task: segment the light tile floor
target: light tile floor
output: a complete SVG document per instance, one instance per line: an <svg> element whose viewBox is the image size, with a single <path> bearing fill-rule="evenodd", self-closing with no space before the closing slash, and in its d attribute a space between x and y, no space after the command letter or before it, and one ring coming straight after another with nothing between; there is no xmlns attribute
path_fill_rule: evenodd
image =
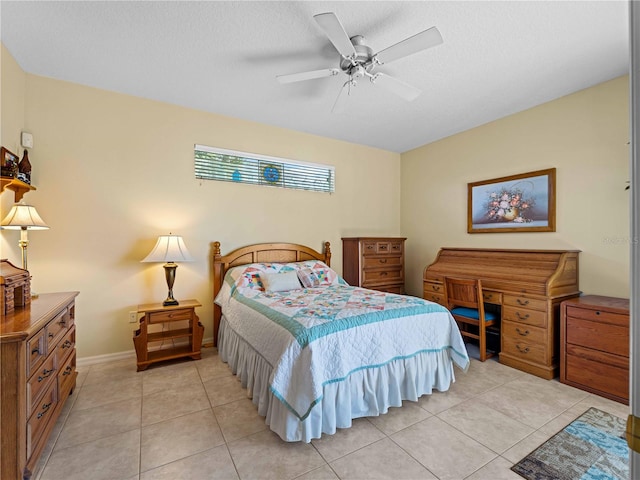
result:
<svg viewBox="0 0 640 480"><path fill-rule="evenodd" d="M628 407L554 381L546 381L500 364L494 358L482 363L473 359L467 373L456 370L457 381L449 391L422 397L418 402L408 402L382 416L355 420L352 428L340 430L333 436L326 435L310 444L284 442L267 427L235 377L219 358L214 348L204 348L202 360L158 364L143 372L136 372L135 358L80 368L76 389L65 405L33 477L37 480L140 480L271 479L286 480L359 479L522 480L509 469L515 463L593 405L626 419Z"/></svg>

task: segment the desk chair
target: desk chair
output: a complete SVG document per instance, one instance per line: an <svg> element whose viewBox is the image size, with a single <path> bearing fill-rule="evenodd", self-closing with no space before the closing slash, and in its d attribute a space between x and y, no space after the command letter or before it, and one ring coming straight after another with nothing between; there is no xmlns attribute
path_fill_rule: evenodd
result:
<svg viewBox="0 0 640 480"><path fill-rule="evenodd" d="M498 315L491 312L485 312L483 298L481 280L477 279L465 279L445 277L445 287L447 306L459 326L462 336L477 339L479 344L480 361L484 362L488 358L495 356L494 352L487 352L486 344L487 340L487 327L497 324L499 320ZM469 326L476 327L471 330Z"/></svg>

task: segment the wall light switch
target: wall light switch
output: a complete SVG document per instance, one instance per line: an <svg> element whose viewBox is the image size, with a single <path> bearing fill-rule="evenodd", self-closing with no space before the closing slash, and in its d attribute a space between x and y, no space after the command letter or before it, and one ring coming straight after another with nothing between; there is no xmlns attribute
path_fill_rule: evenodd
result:
<svg viewBox="0 0 640 480"><path fill-rule="evenodd" d="M27 132L22 132L21 135L21 144L23 148L33 148L33 135Z"/></svg>

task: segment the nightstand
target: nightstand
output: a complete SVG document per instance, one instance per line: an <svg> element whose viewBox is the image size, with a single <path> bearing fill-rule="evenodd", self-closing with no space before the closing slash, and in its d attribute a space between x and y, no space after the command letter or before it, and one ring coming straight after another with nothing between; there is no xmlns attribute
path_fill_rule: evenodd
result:
<svg viewBox="0 0 640 480"><path fill-rule="evenodd" d="M137 357L137 371L143 371L152 363L186 357L201 359L201 347L204 328L195 312L195 308L202 305L196 300L182 300L179 305L165 306L160 303L138 305L138 313L144 314L140 321L140 328L135 331L133 339ZM149 344L161 343L158 348L154 345Z"/></svg>

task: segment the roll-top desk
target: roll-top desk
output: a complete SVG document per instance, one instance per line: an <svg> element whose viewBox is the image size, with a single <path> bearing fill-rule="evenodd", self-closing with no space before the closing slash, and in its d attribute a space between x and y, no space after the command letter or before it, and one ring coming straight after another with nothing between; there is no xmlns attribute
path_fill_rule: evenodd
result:
<svg viewBox="0 0 640 480"><path fill-rule="evenodd" d="M444 277L475 278L482 280L484 299L485 303L498 305L501 313L501 341L500 362L546 379L552 379L559 374L559 333L560 303L564 300L579 296L578 279L578 250L527 250L442 248L433 263L424 269L423 298L446 306Z"/></svg>

